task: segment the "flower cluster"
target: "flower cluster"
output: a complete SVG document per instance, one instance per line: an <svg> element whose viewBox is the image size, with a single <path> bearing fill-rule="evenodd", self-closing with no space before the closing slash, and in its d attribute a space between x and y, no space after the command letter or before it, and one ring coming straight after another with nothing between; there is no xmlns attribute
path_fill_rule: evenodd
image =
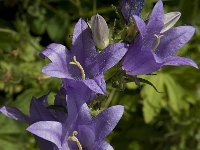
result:
<svg viewBox="0 0 200 150"><path fill-rule="evenodd" d="M39 147L43 150L112 150L113 148L110 144L105 141L106 136L114 129L122 116L124 111L124 107L119 105L107 108L95 116L91 116L91 111L88 104L94 101L95 97L106 94L106 82L103 75L111 68L117 65L118 72L122 72L124 76L132 76L137 77L137 75L148 74L158 70L162 67L168 65L178 66L183 65L189 65L198 68L195 62L188 58L181 57L175 55L176 51L188 42L194 34L195 30L192 26L187 26L173 27L180 17L180 12L172 12L164 14L163 2L158 0L147 22L140 18L140 14L144 4L144 0L122 0L120 4L121 11L124 19L125 26L132 28L134 23L134 29L128 30L127 35L134 35L127 41L125 37L119 40L110 39L110 32L107 24L104 18L98 14L92 17L90 22L85 22L82 18L77 22L74 29L71 49L69 50L64 45L52 43L40 54L42 58L47 57L51 62L42 69L42 72L49 76L59 78L63 81L59 91L55 97L54 104L50 106L47 99L48 95L43 96L38 99L32 98L30 106L30 116L24 115L18 108L4 106L0 110L0 112L9 117L26 123L30 126L26 130L35 135Z"/></svg>

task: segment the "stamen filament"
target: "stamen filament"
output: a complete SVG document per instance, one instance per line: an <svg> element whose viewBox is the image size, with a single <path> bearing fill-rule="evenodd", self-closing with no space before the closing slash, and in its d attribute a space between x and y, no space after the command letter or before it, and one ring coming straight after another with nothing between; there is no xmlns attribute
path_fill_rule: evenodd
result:
<svg viewBox="0 0 200 150"><path fill-rule="evenodd" d="M72 65L74 65L78 67L81 71L82 78L84 81L86 77L85 76L85 72L81 64L76 60L76 56L74 56L73 59L73 61L69 63Z"/></svg>
<svg viewBox="0 0 200 150"><path fill-rule="evenodd" d="M79 134L78 133L77 131L73 131L72 136L70 136L69 135L68 140L70 140L77 143L78 148L79 150L83 150L82 147L82 146L77 137L75 136Z"/></svg>
<svg viewBox="0 0 200 150"><path fill-rule="evenodd" d="M163 35L158 35L154 34L154 35L157 39L157 42L153 49L154 50L156 50L158 47L160 43L161 39L162 36L163 38Z"/></svg>

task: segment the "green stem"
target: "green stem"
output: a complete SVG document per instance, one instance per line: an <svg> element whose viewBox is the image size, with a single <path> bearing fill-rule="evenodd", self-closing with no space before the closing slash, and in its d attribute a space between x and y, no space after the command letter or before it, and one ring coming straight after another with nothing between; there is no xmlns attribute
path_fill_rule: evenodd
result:
<svg viewBox="0 0 200 150"><path fill-rule="evenodd" d="M114 87L111 92L112 93L110 93L105 105L105 108L108 108L115 94L116 90Z"/></svg>
<svg viewBox="0 0 200 150"><path fill-rule="evenodd" d="M97 11L96 12L97 5L96 0L93 0L93 15L95 15Z"/></svg>
<svg viewBox="0 0 200 150"><path fill-rule="evenodd" d="M10 34L17 35L17 32L14 31L9 29L1 28L0 27L0 32L9 33Z"/></svg>

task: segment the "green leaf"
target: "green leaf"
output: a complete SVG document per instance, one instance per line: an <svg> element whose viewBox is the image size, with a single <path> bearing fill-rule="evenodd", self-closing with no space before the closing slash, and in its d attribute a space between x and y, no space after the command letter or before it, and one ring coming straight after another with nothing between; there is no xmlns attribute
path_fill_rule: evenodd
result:
<svg viewBox="0 0 200 150"><path fill-rule="evenodd" d="M170 75L166 75L165 77L166 81L165 86L166 86L167 96L168 94L169 103L168 103L170 107L175 113L179 113L182 109L186 109L188 108L188 104L187 101L184 100L185 93L184 91L176 82Z"/></svg>
<svg viewBox="0 0 200 150"><path fill-rule="evenodd" d="M25 127L21 121L21 123L16 121L16 120L11 119L1 114L0 115L0 138L2 134L19 134L23 132L25 128L23 127Z"/></svg>
<svg viewBox="0 0 200 150"><path fill-rule="evenodd" d="M56 41L63 41L65 36L66 36L68 25L68 20L65 18L59 18L58 16L54 16L56 17L53 17L48 21L47 28L48 35L50 36L51 40Z"/></svg>
<svg viewBox="0 0 200 150"><path fill-rule="evenodd" d="M147 85L144 85L144 86L141 93L144 100L143 103L143 113L145 122L148 123L152 122L156 116L158 116L161 110L161 109L165 109L169 111L172 114L181 114L182 110L186 110L189 109L190 101L188 101L187 95L185 90L181 88L173 78L172 76L166 73L160 73L155 76L148 77L147 80L149 80L159 91L163 91L165 93L157 93L154 89Z"/></svg>
<svg viewBox="0 0 200 150"><path fill-rule="evenodd" d="M117 65L113 67L107 71L106 70L105 76L105 80L107 80L111 78L115 75L116 75L116 74L118 70L118 66Z"/></svg>
<svg viewBox="0 0 200 150"><path fill-rule="evenodd" d="M40 35L44 34L44 33L46 29L46 24L47 26L46 21L44 17L40 17L38 18L31 18L30 23L29 21L31 30L32 31L36 34Z"/></svg>
<svg viewBox="0 0 200 150"><path fill-rule="evenodd" d="M162 107L162 106L166 105L166 102L162 100L165 95L165 93L159 93L155 91L155 89L148 85L146 83L142 89L141 94L144 100L143 107L143 111L144 119L146 123L150 123L159 113ZM146 79L148 80L160 91L164 91L165 75L163 74L158 74L155 76L148 76L150 77Z"/></svg>

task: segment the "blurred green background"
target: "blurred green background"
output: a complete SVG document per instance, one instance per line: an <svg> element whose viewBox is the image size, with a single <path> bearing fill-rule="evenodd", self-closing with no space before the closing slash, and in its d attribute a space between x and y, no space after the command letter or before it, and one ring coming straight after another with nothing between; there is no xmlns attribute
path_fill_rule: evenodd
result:
<svg viewBox="0 0 200 150"><path fill-rule="evenodd" d="M29 104L32 96L38 97L51 91L50 100L55 96L54 92L58 91L60 83L58 79L47 78L39 71L48 62L39 58L39 53L49 44L53 42L58 42L70 47L73 28L79 17L89 20L91 16L97 13L102 14L112 29L114 20L118 19L116 7L120 6L118 0L17 0L0 0L0 106L7 105L15 106L24 112L28 114ZM191 67L167 67L157 72L157 75L142 77L152 82L161 93L156 92L150 85L142 85L140 89L133 82L128 84L120 90L111 88L109 83L108 90L107 99L112 99L110 105L122 104L125 105L125 112L120 122L108 139L116 150L200 150L200 75L199 71ZM180 50L179 54L193 59L200 65L200 0L165 0L165 12L175 11L179 11L183 14L177 25L192 25L196 27L196 33L192 40ZM33 137L25 131L26 125L12 120L0 115L0 150L36 150L38 149ZM142 16L146 19L156 2L155 0L146 0Z"/></svg>

